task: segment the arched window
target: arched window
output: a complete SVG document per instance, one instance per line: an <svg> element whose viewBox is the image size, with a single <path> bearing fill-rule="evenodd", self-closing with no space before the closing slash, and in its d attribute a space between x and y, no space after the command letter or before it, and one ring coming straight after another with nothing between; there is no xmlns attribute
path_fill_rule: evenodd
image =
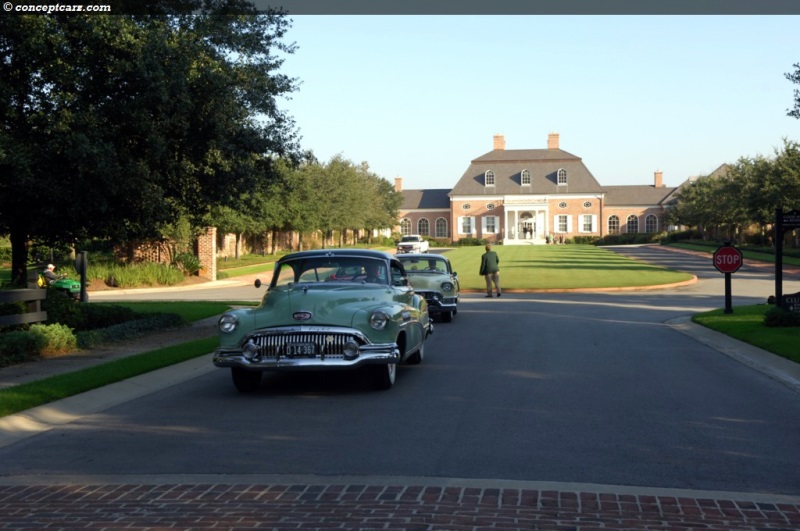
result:
<svg viewBox="0 0 800 531"><path fill-rule="evenodd" d="M648 214L645 219L645 233L658 233L658 220L657 216L653 214Z"/></svg>
<svg viewBox="0 0 800 531"><path fill-rule="evenodd" d="M525 169L521 171L521 184L524 185L530 185L531 183L531 175L529 170Z"/></svg>
<svg viewBox="0 0 800 531"><path fill-rule="evenodd" d="M618 216L613 215L608 218L608 234L620 234L620 220Z"/></svg>
<svg viewBox="0 0 800 531"><path fill-rule="evenodd" d="M412 234L412 224L410 220L406 218L400 221L400 229L401 235L408 235Z"/></svg>
<svg viewBox="0 0 800 531"><path fill-rule="evenodd" d="M448 238L448 221L444 218L438 218L435 222L435 238Z"/></svg>
<svg viewBox="0 0 800 531"><path fill-rule="evenodd" d="M566 170L562 168L558 170L557 175L557 184L560 185L566 185L567 183L567 175Z"/></svg>
<svg viewBox="0 0 800 531"><path fill-rule="evenodd" d="M633 215L628 215L626 222L626 233L634 234L638 233L638 225L639 225L637 216Z"/></svg>
<svg viewBox="0 0 800 531"><path fill-rule="evenodd" d="M490 170L485 172L485 186L495 186L495 175L493 171Z"/></svg>
<svg viewBox="0 0 800 531"><path fill-rule="evenodd" d="M430 230L429 221L425 218L421 218L418 222L418 230L417 234L424 236L430 236Z"/></svg>

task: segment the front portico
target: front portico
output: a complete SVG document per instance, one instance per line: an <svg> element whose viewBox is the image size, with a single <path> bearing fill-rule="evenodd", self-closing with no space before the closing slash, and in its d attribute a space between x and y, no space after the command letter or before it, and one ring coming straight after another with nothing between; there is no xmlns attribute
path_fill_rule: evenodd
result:
<svg viewBox="0 0 800 531"><path fill-rule="evenodd" d="M545 244L547 235L550 231L548 223L549 217L549 206L546 198L537 199L529 198L506 198L503 203L504 209L504 221L503 225L505 229L503 241L503 245L520 245Z"/></svg>

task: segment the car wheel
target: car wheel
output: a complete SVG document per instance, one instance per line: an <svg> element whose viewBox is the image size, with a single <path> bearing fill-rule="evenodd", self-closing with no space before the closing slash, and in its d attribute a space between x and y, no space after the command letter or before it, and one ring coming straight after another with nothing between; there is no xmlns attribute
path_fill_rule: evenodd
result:
<svg viewBox="0 0 800 531"><path fill-rule="evenodd" d="M257 371L248 371L244 369L236 367L231 367L231 373L234 385L239 392L244 393L252 393L258 390L260 386L262 375L262 373Z"/></svg>
<svg viewBox="0 0 800 531"><path fill-rule="evenodd" d="M392 364L376 365L371 366L373 384L376 389L381 390L388 390L393 386L396 378L396 372L397 364L391 363Z"/></svg>
<svg viewBox="0 0 800 531"><path fill-rule="evenodd" d="M454 314L453 312L444 312L442 313L441 314L441 318L442 322L451 322Z"/></svg>
<svg viewBox="0 0 800 531"><path fill-rule="evenodd" d="M419 364L423 361L424 357L424 342L420 345L419 349L410 356L407 361L408 364L415 365Z"/></svg>

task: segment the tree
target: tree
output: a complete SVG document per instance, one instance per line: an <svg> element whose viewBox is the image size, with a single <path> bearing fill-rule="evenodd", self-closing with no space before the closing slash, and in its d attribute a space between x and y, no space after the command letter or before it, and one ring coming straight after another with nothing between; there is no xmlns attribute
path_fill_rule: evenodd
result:
<svg viewBox="0 0 800 531"><path fill-rule="evenodd" d="M162 228L184 215L199 223L214 206L235 205L242 194L265 187L274 176L272 164L275 155L295 158L297 149L293 120L278 109L277 98L294 90L295 81L276 72L283 62L275 52L292 53L295 46L281 43L289 23L279 12L256 15L227 15L204 11L190 16L20 16L0 18L0 221L0 233L9 233L12 245L12 283L25 283L28 241L68 241L87 236L107 238L117 242L158 236Z"/></svg>
<svg viewBox="0 0 800 531"><path fill-rule="evenodd" d="M794 108L790 110L787 109L787 115L800 119L800 89L794 89ZM800 85L800 63L793 64L795 71L784 74L786 78L796 85Z"/></svg>

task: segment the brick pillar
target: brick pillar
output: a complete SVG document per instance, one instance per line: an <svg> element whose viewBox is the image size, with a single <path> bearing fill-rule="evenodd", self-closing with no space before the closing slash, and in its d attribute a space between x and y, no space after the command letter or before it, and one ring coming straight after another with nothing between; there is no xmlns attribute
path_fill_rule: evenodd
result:
<svg viewBox="0 0 800 531"><path fill-rule="evenodd" d="M216 258L216 227L207 227L205 232L198 237L198 257L203 268L200 272L200 276L213 281L217 279Z"/></svg>

